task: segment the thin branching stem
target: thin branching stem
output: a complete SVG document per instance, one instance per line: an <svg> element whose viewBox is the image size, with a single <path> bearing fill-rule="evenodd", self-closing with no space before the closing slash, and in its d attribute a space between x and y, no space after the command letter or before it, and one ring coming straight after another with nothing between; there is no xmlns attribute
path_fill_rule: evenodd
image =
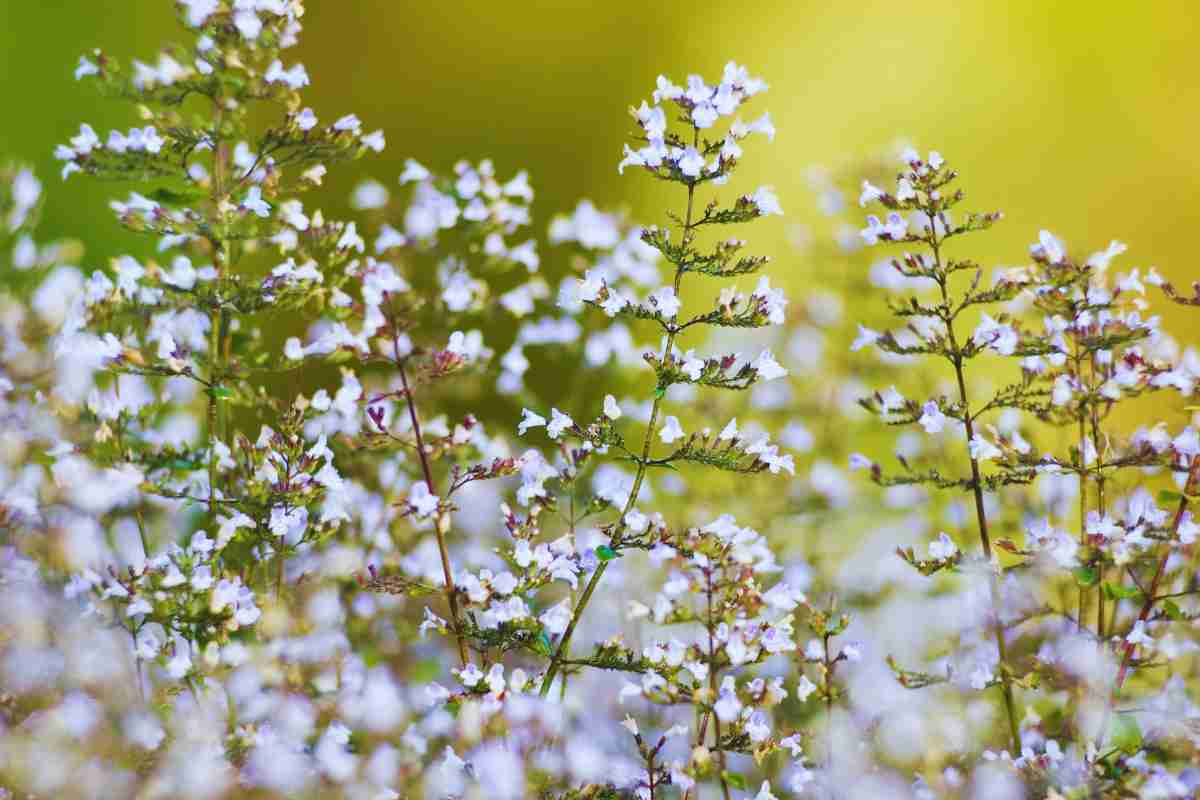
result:
<svg viewBox="0 0 1200 800"><path fill-rule="evenodd" d="M568 655L570 642L578 623L605 571L609 562L600 563L589 580L573 611L571 618L554 653L540 688L540 696L546 696L564 658ZM625 517L635 506L644 480L652 446L654 432L660 411L664 392L656 388L650 415L645 431L640 457L637 461L635 477L628 499L615 526L612 538L617 541L625 529ZM685 247L690 243L693 232L693 218L696 181L688 184L687 209L683 224L683 243ZM668 357L673 350L679 329L673 326L668 334L664 350ZM676 266L673 285L676 296L678 296L684 270ZM699 129L694 129L694 146L699 140Z"/></svg>
<svg viewBox="0 0 1200 800"><path fill-rule="evenodd" d="M963 410L962 421L967 441L972 480L972 491L981 545L989 576L989 586L1003 697L1013 752L1021 753L1021 736L1009 671L1002 615L1002 597L999 577L993 569L993 554L979 462L969 450L974 434L973 418L970 412L970 401L965 378L962 350L958 342L952 319L947 319L946 326L960 400ZM940 241L936 233L935 210L929 209L929 242L939 278L938 283L944 304L949 307L949 297L940 250Z"/></svg>
<svg viewBox="0 0 1200 800"><path fill-rule="evenodd" d="M463 668L469 664L470 660L462 628L458 605L458 600L447 543L450 526L450 512L439 509L435 522L435 531L443 573L445 592L460 658ZM418 456L426 486L430 494L437 495L431 468L412 391L410 387L404 360L400 356L399 345L394 332L394 342L397 368L401 379L401 384L414 434Z"/></svg>

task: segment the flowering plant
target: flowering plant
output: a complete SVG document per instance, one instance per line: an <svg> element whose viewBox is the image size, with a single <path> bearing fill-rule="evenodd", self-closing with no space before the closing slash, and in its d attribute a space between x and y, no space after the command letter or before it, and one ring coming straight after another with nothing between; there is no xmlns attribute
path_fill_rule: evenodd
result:
<svg viewBox="0 0 1200 800"><path fill-rule="evenodd" d="M111 206L120 224L155 251L84 272L79 245L35 243L43 187L26 167L0 168L0 681L0 789L12 797L680 798L889 797L1190 797L1196 792L1195 638L1200 441L1192 414L1200 359L1166 332L1151 299L1200 306L1152 270L1114 273L1120 242L1082 259L1044 230L1022 266L993 272L958 253L964 236L991 228L1002 215L963 213L958 173L937 153L892 156L810 174L832 235L804 235L783 276L729 228L784 215L773 189L733 186L751 143L777 134L768 113L746 113L768 86L732 61L718 78L659 79L650 99L631 109L633 136L616 168L669 186L677 206L648 227L585 200L545 223L535 217L531 176L485 159L462 160L443 174L409 158L395 188L367 179L350 196L353 219L333 221L311 200L333 168L383 150L385 134L305 106L308 70L286 57L303 29L301 0L178 0L186 40L126 69L99 50L79 59L75 77L136 106L137 125L102 136L86 123L57 150L64 180L119 179L135 188ZM804 297L790 301L776 283L798 283L792 272L812 277ZM893 451L899 466L861 454ZM889 303L850 303L886 291Z"/></svg>

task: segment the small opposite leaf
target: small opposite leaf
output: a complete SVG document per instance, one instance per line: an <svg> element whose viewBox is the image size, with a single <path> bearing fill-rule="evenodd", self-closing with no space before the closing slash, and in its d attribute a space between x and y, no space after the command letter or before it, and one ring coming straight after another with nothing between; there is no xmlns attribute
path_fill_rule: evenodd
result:
<svg viewBox="0 0 1200 800"><path fill-rule="evenodd" d="M1142 595L1141 591L1135 587L1116 584L1106 581L1103 585L1103 589L1107 598L1115 600L1125 600L1137 598Z"/></svg>
<svg viewBox="0 0 1200 800"><path fill-rule="evenodd" d="M1143 739L1141 730L1135 717L1131 715L1116 715L1113 720L1111 737L1112 745L1126 752L1136 752L1141 746Z"/></svg>
<svg viewBox="0 0 1200 800"><path fill-rule="evenodd" d="M727 771L722 771L722 777L728 785L740 791L745 791L748 785L744 776L739 773L735 773Z"/></svg>
<svg viewBox="0 0 1200 800"><path fill-rule="evenodd" d="M598 558L603 561L607 562L617 557L618 555L609 545L602 545L597 547L595 551Z"/></svg>
<svg viewBox="0 0 1200 800"><path fill-rule="evenodd" d="M1163 606L1165 612L1170 619L1176 621L1184 621L1185 617L1179 606L1173 601L1169 599L1164 602Z"/></svg>
<svg viewBox="0 0 1200 800"><path fill-rule="evenodd" d="M1072 572L1077 583L1081 586L1086 587L1090 587L1095 585L1099 578L1097 571L1089 567L1083 566L1073 568Z"/></svg>
<svg viewBox="0 0 1200 800"><path fill-rule="evenodd" d="M187 190L175 190L167 188L159 188L149 193L150 198L164 205L183 205L192 203L201 198L203 194L197 191Z"/></svg>
<svg viewBox="0 0 1200 800"><path fill-rule="evenodd" d="M1174 490L1164 489L1159 492L1158 498L1158 502L1163 505L1168 505L1177 503L1184 499L1184 495Z"/></svg>

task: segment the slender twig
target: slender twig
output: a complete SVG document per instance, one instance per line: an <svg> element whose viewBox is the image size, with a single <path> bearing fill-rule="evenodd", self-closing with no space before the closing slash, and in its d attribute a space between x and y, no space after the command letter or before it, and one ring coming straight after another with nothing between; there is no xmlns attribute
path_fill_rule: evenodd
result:
<svg viewBox="0 0 1200 800"><path fill-rule="evenodd" d="M971 484L981 545L989 576L989 589L994 619L993 624L997 648L1003 698L1009 725L1013 753L1021 753L1021 738L1008 665L1002 614L1001 588L998 577L992 567L993 555L979 463L969 449L974 436L974 427L965 377L962 352L957 339L952 318L945 321L963 414L962 421L966 435L972 480ZM935 210L930 207L928 214L930 220L928 240L940 279L938 283L944 303L949 307L949 297L940 252L940 241L936 233Z"/></svg>
<svg viewBox="0 0 1200 800"><path fill-rule="evenodd" d="M708 635L709 677L710 701L715 705L718 698L718 674L719 670L716 661L716 652L714 631L716 626L713 617L713 596L712 573L711 568L705 570L706 582L706 595L707 615L706 624ZM714 710L712 717L714 737L714 746L717 751L719 770L719 780L724 800L730 800L730 790L725 775L727 768L726 756L724 750L721 746L721 733L720 720Z"/></svg>
<svg viewBox="0 0 1200 800"><path fill-rule="evenodd" d="M459 614L457 594L446 540L450 529L450 514L439 509L435 522L435 530L443 572L445 591L461 663L465 668L470 661ZM430 494L437 495L413 395L408 381L404 358L400 354L398 335L394 322L392 327L395 358L416 442L416 447L426 486Z"/></svg>
<svg viewBox="0 0 1200 800"><path fill-rule="evenodd" d="M1121 662L1107 706L1098 738L1099 742L1098 747L1102 745L1107 734L1109 720L1128 676L1137 645L1127 640L1123 643ZM1163 553L1159 559L1149 587L1144 593L1145 599L1134 624L1146 622L1160 598L1156 596L1159 585L1166 571L1166 567L1172 552L1172 541L1168 541L1159 546ZM1189 505L1190 498L1200 481L1200 457L1193 457L1186 482L1171 523L1169 540L1175 539Z"/></svg>

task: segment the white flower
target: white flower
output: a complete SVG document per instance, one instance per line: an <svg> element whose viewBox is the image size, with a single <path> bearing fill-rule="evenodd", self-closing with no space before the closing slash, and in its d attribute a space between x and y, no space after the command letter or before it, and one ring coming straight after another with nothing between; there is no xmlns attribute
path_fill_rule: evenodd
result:
<svg viewBox="0 0 1200 800"><path fill-rule="evenodd" d="M194 27L199 27L203 25L211 15L219 9L219 0L181 0L182 3L186 10L186 21L189 26Z"/></svg>
<svg viewBox="0 0 1200 800"><path fill-rule="evenodd" d="M770 735L771 730L768 718L764 712L760 711L755 711L745 723L745 729L752 742L757 744L766 740Z"/></svg>
<svg viewBox="0 0 1200 800"><path fill-rule="evenodd" d="M714 705L714 710L718 718L723 722L731 722L737 718L742 708L741 704L736 694L732 677L728 675L722 685L717 702Z"/></svg>
<svg viewBox="0 0 1200 800"><path fill-rule="evenodd" d="M858 326L858 333L854 341L851 346L851 351L858 351L865 347L873 345L883 336L880 333L865 327L860 324Z"/></svg>
<svg viewBox="0 0 1200 800"><path fill-rule="evenodd" d="M627 714L621 724L629 733L635 737L639 735L639 729L636 721L630 716Z"/></svg>
<svg viewBox="0 0 1200 800"><path fill-rule="evenodd" d="M580 301L589 302L595 302L598 298L601 291L604 287L604 282L603 278L599 272L594 270L587 270L583 279L578 282L576 290L576 295Z"/></svg>
<svg viewBox="0 0 1200 800"><path fill-rule="evenodd" d="M700 129L706 129L711 127L720 116L716 108L707 103L702 103L695 106L692 112L692 119L696 127Z"/></svg>
<svg viewBox="0 0 1200 800"><path fill-rule="evenodd" d="M1100 251L1092 254L1087 261L1087 265L1102 271L1106 269L1113 258L1127 251L1127 246L1122 242L1115 240L1111 240L1108 246L1104 251Z"/></svg>
<svg viewBox="0 0 1200 800"><path fill-rule="evenodd" d="M764 216L771 215L783 215L783 210L776 195L770 187L763 186L757 189L750 199L757 208L759 214Z"/></svg>
<svg viewBox="0 0 1200 800"><path fill-rule="evenodd" d="M419 518L425 518L437 513L440 503L438 496L430 492L429 488L424 481L419 481L414 484L409 493L408 503L413 507L415 515Z"/></svg>
<svg viewBox="0 0 1200 800"><path fill-rule="evenodd" d="M75 80L80 80L85 77L98 74L100 71L98 66L82 55L79 60L78 65L74 73Z"/></svg>
<svg viewBox="0 0 1200 800"><path fill-rule="evenodd" d="M614 421L620 419L622 415L620 407L613 395L609 394L604 397L603 412L605 417Z"/></svg>
<svg viewBox="0 0 1200 800"><path fill-rule="evenodd" d="M522 418L518 426L518 435L523 436L529 428L545 426L547 421L544 417L528 409L522 409Z"/></svg>
<svg viewBox="0 0 1200 800"><path fill-rule="evenodd" d="M166 667L167 672L170 677L177 680L181 679L192 670L192 662L189 645L182 637L176 636L174 654L167 662Z"/></svg>
<svg viewBox="0 0 1200 800"><path fill-rule="evenodd" d="M972 340L975 345L982 347L990 347L1001 355L1010 356L1014 353L1019 340L1017 333L1010 325L1000 323L987 314L983 313L979 324L973 334Z"/></svg>
<svg viewBox="0 0 1200 800"><path fill-rule="evenodd" d="M754 800L778 800L777 796L772 793L769 781L763 781L759 791L755 796Z"/></svg>
<svg viewBox="0 0 1200 800"><path fill-rule="evenodd" d="M867 217L867 227L859 232L867 245L876 245L881 239L889 241L900 241L906 236L908 223L900 214L893 212L887 215L885 221L881 221L877 216L872 215Z"/></svg>
<svg viewBox="0 0 1200 800"><path fill-rule="evenodd" d="M237 10L234 15L234 23L240 34L246 39L250 41L256 40L261 33L263 26L261 19L251 10Z"/></svg>
<svg viewBox="0 0 1200 800"><path fill-rule="evenodd" d="M695 148L689 147L679 153L676 163L682 174L687 177L694 178L699 176L705 164L704 159Z"/></svg>
<svg viewBox="0 0 1200 800"><path fill-rule="evenodd" d="M756 133L760 133L768 137L768 141L773 141L774 137L776 133L776 129L770 117L769 112L765 112L762 116L747 126L747 132Z"/></svg>
<svg viewBox="0 0 1200 800"><path fill-rule="evenodd" d="M648 528L649 522L649 518L643 513L636 509L632 509L626 513L623 519L625 526L635 534L639 534L643 532Z"/></svg>
<svg viewBox="0 0 1200 800"><path fill-rule="evenodd" d="M472 662L457 672L461 683L468 688L474 688L484 677L484 673Z"/></svg>
<svg viewBox="0 0 1200 800"><path fill-rule="evenodd" d="M968 677L969 683L972 688L978 690L986 689L995 679L993 672L989 667L983 664L978 664Z"/></svg>
<svg viewBox="0 0 1200 800"><path fill-rule="evenodd" d="M1051 398L1054 405L1059 406L1063 406L1070 402L1074 393L1074 387L1073 382L1070 376L1065 374L1060 374L1055 380L1053 385Z"/></svg>
<svg viewBox="0 0 1200 800"><path fill-rule="evenodd" d="M1149 634L1144 620L1138 619L1125 640L1130 644L1135 646L1140 645L1148 649L1154 646L1154 639Z"/></svg>
<svg viewBox="0 0 1200 800"><path fill-rule="evenodd" d="M285 71L280 60L276 59L269 66L264 76L264 80L268 83L284 83L292 89L297 90L309 85L310 79L303 64L296 64Z"/></svg>
<svg viewBox="0 0 1200 800"><path fill-rule="evenodd" d="M664 318L669 319L675 318L681 306L681 302L677 297L673 286L664 286L651 293L649 297L653 305Z"/></svg>
<svg viewBox="0 0 1200 800"><path fill-rule="evenodd" d="M922 408L923 412L918 421L929 435L936 434L941 432L946 424L947 418L942 412L936 401L930 400L925 403Z"/></svg>
<svg viewBox="0 0 1200 800"><path fill-rule="evenodd" d="M768 349L762 351L760 354L751 364L760 380L767 381L786 376L788 373L774 358L771 351Z"/></svg>
<svg viewBox="0 0 1200 800"><path fill-rule="evenodd" d="M312 109L306 107L296 116L295 120L297 125L301 131L309 131L316 127L318 123L318 119Z"/></svg>
<svg viewBox="0 0 1200 800"><path fill-rule="evenodd" d="M502 664L496 662L489 670L485 679L489 689L493 695L500 695L506 687L506 682L503 672L504 669Z"/></svg>
<svg viewBox="0 0 1200 800"><path fill-rule="evenodd" d="M361 132L361 122L357 116L353 114L349 114L339 119L335 122L333 127L335 131L344 132L350 132L357 135Z"/></svg>
<svg viewBox="0 0 1200 800"><path fill-rule="evenodd" d="M382 153L386 146L385 133L381 130L377 130L361 138L361 144L367 149L375 153Z"/></svg>
<svg viewBox="0 0 1200 800"><path fill-rule="evenodd" d="M550 635L558 636L564 633L570 622L572 614L570 606L566 599L546 610L539 618L546 632Z"/></svg>
<svg viewBox="0 0 1200 800"><path fill-rule="evenodd" d="M406 160L404 169L398 181L402 184L427 181L431 176L429 170L411 158Z"/></svg>
<svg viewBox="0 0 1200 800"><path fill-rule="evenodd" d="M681 87L677 86L663 75L659 75L656 81L657 87L652 96L653 100L656 104L665 99L672 100L677 99L683 95L684 91Z"/></svg>
<svg viewBox="0 0 1200 800"><path fill-rule="evenodd" d="M818 689L806 675L801 675L796 688L796 695L800 702L804 702Z"/></svg>
<svg viewBox="0 0 1200 800"><path fill-rule="evenodd" d="M552 408L552 416L547 428L547 433L550 438L554 439L558 439L566 429L575 426L571 417L563 413L556 408Z"/></svg>
<svg viewBox="0 0 1200 800"><path fill-rule="evenodd" d="M875 186L868 181L864 179L862 183L859 201L860 207L864 207L870 203L874 202L887 194L883 190Z"/></svg>
<svg viewBox="0 0 1200 800"><path fill-rule="evenodd" d="M250 187L241 205L242 208L253 213L262 218L266 218L270 214L271 206L263 199L261 187L254 185Z"/></svg>
<svg viewBox="0 0 1200 800"><path fill-rule="evenodd" d="M1065 257L1065 250L1062 242L1046 229L1039 232L1039 244L1031 246L1031 250L1034 254L1041 253L1050 264L1058 264L1062 262Z"/></svg>
<svg viewBox="0 0 1200 800"><path fill-rule="evenodd" d="M659 433L660 438L663 442L668 444L672 443L686 435L681 426L677 417L672 415L667 417Z"/></svg>
<svg viewBox="0 0 1200 800"><path fill-rule="evenodd" d="M955 544L945 532L941 532L937 540L930 543L928 548L930 559L941 560L953 558L959 550Z"/></svg>
<svg viewBox="0 0 1200 800"><path fill-rule="evenodd" d="M971 458L976 461L983 461L1000 458L1003 455L999 448L989 441L978 435L973 436L969 443L969 449Z"/></svg>

